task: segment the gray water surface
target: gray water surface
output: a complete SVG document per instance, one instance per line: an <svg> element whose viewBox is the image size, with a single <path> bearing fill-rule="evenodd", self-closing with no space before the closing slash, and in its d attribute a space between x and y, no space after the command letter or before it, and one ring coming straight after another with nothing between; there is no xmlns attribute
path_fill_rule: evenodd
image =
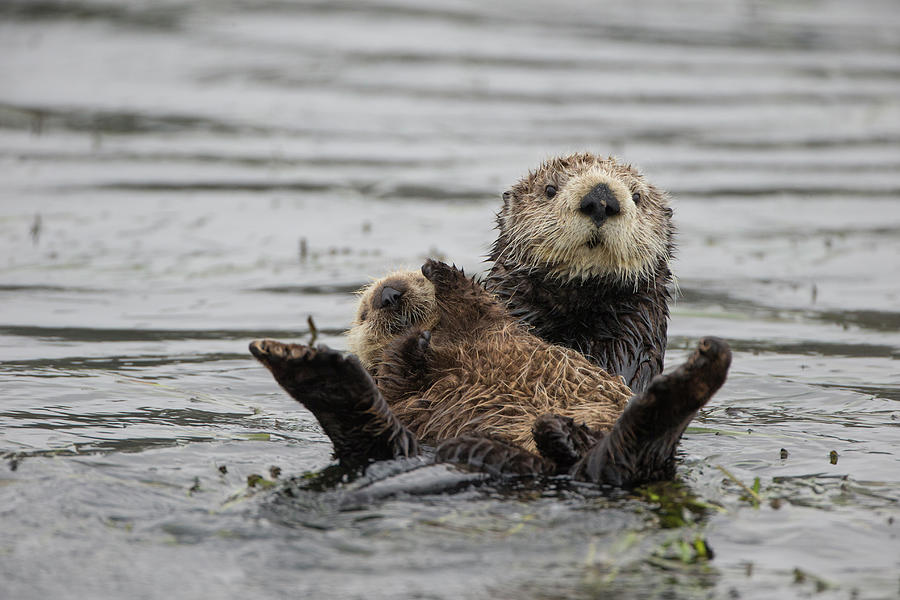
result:
<svg viewBox="0 0 900 600"><path fill-rule="evenodd" d="M654 1L622 3L324 2L201 0L189 3L8 0L0 4L0 542L0 597L9 598L885 598L900 597L900 37L896 2ZM679 234L678 281L666 364L679 363L702 335L724 336L735 350L731 376L683 439L678 488L608 496L577 488L500 489L388 501L337 511L333 492L286 496L278 488L247 488L247 477L281 467L281 480L328 466L331 446L310 414L286 396L245 350L253 337L308 340L307 316L313 315L322 340L341 349L354 306L352 290L392 267L417 267L428 255L447 258L475 273L483 269L501 191L548 156L575 150L615 154L636 164L672 194ZM757 508L746 490L757 477L761 503ZM711 559L697 552L698 540L713 550Z"/></svg>

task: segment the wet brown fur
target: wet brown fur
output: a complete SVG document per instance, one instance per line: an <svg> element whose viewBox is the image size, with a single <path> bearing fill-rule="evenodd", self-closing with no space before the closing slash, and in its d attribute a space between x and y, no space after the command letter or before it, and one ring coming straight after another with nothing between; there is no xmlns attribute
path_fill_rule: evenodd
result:
<svg viewBox="0 0 900 600"><path fill-rule="evenodd" d="M551 412L586 424L593 429L609 429L623 410L632 393L620 377L608 375L573 350L550 344L533 335L510 316L503 305L459 269L430 260L423 268L423 273L434 286L438 318L429 335L420 327L414 327L388 344L377 370L376 381L394 414L424 442L431 443L465 434L490 434L532 451L536 449L532 429L537 418Z"/></svg>

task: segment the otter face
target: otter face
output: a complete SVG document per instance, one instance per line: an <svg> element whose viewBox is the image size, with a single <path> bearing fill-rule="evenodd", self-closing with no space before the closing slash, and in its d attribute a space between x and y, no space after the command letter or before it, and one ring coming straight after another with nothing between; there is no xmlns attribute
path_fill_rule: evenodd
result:
<svg viewBox="0 0 900 600"><path fill-rule="evenodd" d="M373 370L380 361L385 346L398 336L413 329L432 329L438 321L438 308L436 302L434 285L418 271L398 271L389 274L358 291L360 296L356 316L348 333L348 343L350 351L357 355L366 369Z"/></svg>
<svg viewBox="0 0 900 600"><path fill-rule="evenodd" d="M566 281L610 276L624 284L633 285L652 279L660 262L668 262L672 243L671 211L665 193L648 183L638 171L629 165L618 163L613 157L603 158L584 153L549 160L520 181L503 195L504 205L498 216L500 235L497 249L501 257L532 268L546 268L552 274Z"/></svg>

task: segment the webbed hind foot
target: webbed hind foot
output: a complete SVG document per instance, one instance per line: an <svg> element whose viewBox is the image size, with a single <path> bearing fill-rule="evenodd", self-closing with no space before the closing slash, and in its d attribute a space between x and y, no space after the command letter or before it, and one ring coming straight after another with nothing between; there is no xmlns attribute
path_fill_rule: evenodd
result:
<svg viewBox="0 0 900 600"><path fill-rule="evenodd" d="M682 434L697 412L724 383L731 360L731 352L727 343L719 338L707 337L700 341L697 348L685 363L672 372L656 376L644 392L633 397L611 431L573 467L572 474L577 479L629 488L643 483L673 478L675 470L674 454Z"/></svg>
<svg viewBox="0 0 900 600"><path fill-rule="evenodd" d="M250 352L271 371L277 382L295 399L311 411L333 443L335 455L343 466L354 468L375 460L413 456L419 452L417 438L396 419L371 377L355 356L342 354L323 345L314 348L300 344L287 344L273 340L258 340L250 343Z"/></svg>

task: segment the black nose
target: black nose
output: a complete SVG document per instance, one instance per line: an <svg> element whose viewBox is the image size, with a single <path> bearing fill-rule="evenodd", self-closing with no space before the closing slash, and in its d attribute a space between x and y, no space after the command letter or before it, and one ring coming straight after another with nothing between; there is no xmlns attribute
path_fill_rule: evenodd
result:
<svg viewBox="0 0 900 600"><path fill-rule="evenodd" d="M381 307L383 308L395 306L399 301L403 294L402 292L394 288L388 286L382 287L381 296Z"/></svg>
<svg viewBox="0 0 900 600"><path fill-rule="evenodd" d="M597 185L593 188L583 197L579 206L579 211L592 219L596 226L600 227L605 221L609 217L619 214L621 209L618 201L614 194L607 185L602 183Z"/></svg>

